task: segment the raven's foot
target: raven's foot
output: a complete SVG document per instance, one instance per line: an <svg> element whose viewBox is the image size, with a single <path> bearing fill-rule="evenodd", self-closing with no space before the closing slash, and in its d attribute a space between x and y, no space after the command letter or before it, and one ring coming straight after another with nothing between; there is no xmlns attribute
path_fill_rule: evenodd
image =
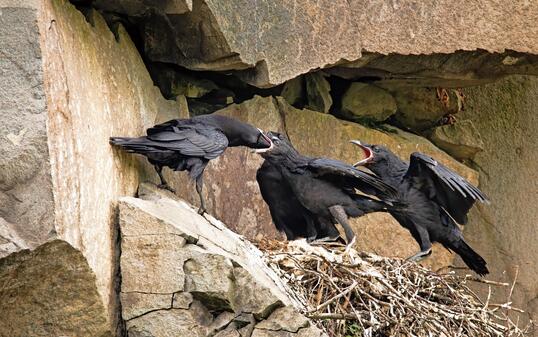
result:
<svg viewBox="0 0 538 337"><path fill-rule="evenodd" d="M317 241L316 239L316 235L312 235L314 236L307 237L306 240L307 243L312 244L316 242Z"/></svg>
<svg viewBox="0 0 538 337"><path fill-rule="evenodd" d="M174 189L167 184L162 184L158 185L159 188L167 190L173 193L177 192L174 190L176 189Z"/></svg>
<svg viewBox="0 0 538 337"><path fill-rule="evenodd" d="M313 239L310 241L306 240L312 245L321 244L328 242L333 242L337 241L340 237L338 234L337 236L330 237L332 236L328 236L321 238L317 239Z"/></svg>
<svg viewBox="0 0 538 337"><path fill-rule="evenodd" d="M414 255L407 258L406 261L418 262L424 259L430 255L431 255L432 251L432 250L430 247L428 250L422 251Z"/></svg>
<svg viewBox="0 0 538 337"><path fill-rule="evenodd" d="M355 245L356 241L356 236L353 236L352 240L347 244L345 250L344 249L344 254L349 255L350 252L354 245Z"/></svg>
<svg viewBox="0 0 538 337"><path fill-rule="evenodd" d="M203 215L208 212L206 211L205 207L200 207L198 210L198 214L201 215Z"/></svg>

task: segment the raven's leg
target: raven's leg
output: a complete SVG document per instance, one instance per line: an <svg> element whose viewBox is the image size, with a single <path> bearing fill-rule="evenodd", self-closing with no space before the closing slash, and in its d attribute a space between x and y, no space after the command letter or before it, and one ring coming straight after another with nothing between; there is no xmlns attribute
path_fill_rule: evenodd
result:
<svg viewBox="0 0 538 337"><path fill-rule="evenodd" d="M415 225L411 230L412 235L419 244L421 251L414 255L407 258L406 261L412 261L416 262L420 261L429 256L432 252L432 244L430 240L429 235L426 229L420 226Z"/></svg>
<svg viewBox="0 0 538 337"><path fill-rule="evenodd" d="M163 167L160 165L154 165L154 167L159 176L161 183L158 187L164 189L171 191L173 193L175 193L175 190L169 186L164 177L162 173L162 171Z"/></svg>
<svg viewBox="0 0 538 337"><path fill-rule="evenodd" d="M305 219L307 227L306 232L306 241L309 243L313 242L316 238L317 234L317 230L316 229L313 221L310 217L306 216Z"/></svg>
<svg viewBox="0 0 538 337"><path fill-rule="evenodd" d="M340 237L340 234L336 228L333 223L323 218L318 219L319 228L317 228L318 234L317 239L310 243L312 244L337 241Z"/></svg>
<svg viewBox="0 0 538 337"><path fill-rule="evenodd" d="M203 182L203 174L200 174L196 179L196 190L199 196L200 200L200 207L198 210L198 214L202 215L207 212L206 211L205 202L202 194Z"/></svg>
<svg viewBox="0 0 538 337"><path fill-rule="evenodd" d="M351 248L354 244L356 240L356 237L354 233L349 224L347 215L343 207L339 205L335 205L328 208L331 214L335 219L344 229L345 234L347 243L345 251L347 254Z"/></svg>

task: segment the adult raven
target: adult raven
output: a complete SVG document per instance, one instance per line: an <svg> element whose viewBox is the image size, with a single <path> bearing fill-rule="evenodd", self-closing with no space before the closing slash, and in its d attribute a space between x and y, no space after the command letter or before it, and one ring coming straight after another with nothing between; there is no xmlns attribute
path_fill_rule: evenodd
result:
<svg viewBox="0 0 538 337"><path fill-rule="evenodd" d="M273 220L277 228L283 230L289 239L301 235L301 230L308 239L334 236L336 231L333 225L337 222L344 228L347 244L346 251L352 246L356 239L355 235L348 222L348 217L358 217L370 212L386 210L387 204L364 195L358 194L356 190L382 197L390 198L396 193L395 189L384 183L374 175L358 170L351 166L340 161L324 158L312 158L304 156L298 153L284 136L273 132L268 133L273 145L267 149L256 150L266 161L257 174L257 178L264 200L268 203Z"/></svg>
<svg viewBox="0 0 538 337"><path fill-rule="evenodd" d="M172 190L165 180L162 174L163 167L168 167L175 171L188 171L191 178L196 181L196 189L200 199L200 207L197 213L202 214L206 211L202 191L204 170L209 161L221 155L227 147L244 146L257 149L270 147L271 143L269 139L260 129L226 116L212 114L198 116L188 119L174 119L147 129L147 136L134 138L122 137L110 137L110 143L119 146L128 152L132 152L144 155L154 167L161 181L160 187Z"/></svg>
<svg viewBox="0 0 538 337"><path fill-rule="evenodd" d="M476 201L488 203L486 196L477 188L456 173L427 155L417 152L411 154L409 163L402 160L393 153L383 146L366 144L359 141L351 141L362 149L366 158L358 162L354 166L363 165L373 172L385 182L398 189L398 197L389 211L392 215L401 225L409 230L420 247L420 252L408 259L418 261L431 254L432 242L438 242L448 249L453 251L460 255L466 265L480 275L489 273L484 259L479 255L464 241L462 233L456 223L466 224L468 211Z"/></svg>

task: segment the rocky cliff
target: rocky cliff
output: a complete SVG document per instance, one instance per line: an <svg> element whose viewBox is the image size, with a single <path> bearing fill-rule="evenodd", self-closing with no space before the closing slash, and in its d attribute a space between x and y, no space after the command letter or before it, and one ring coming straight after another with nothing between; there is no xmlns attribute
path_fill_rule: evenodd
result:
<svg viewBox="0 0 538 337"><path fill-rule="evenodd" d="M140 182L157 180L153 170L141 159L110 148L107 137L141 135L152 124L174 118L213 112L239 118L264 129L285 132L302 153L353 162L361 157L347 141L352 138L386 145L405 159L414 150L432 155L483 189L493 203L474 208L464 235L492 266L492 279L515 282L513 292L493 291L492 301L503 301L509 294L515 306L523 308L522 321L538 317L536 274L537 245L533 239L537 216L535 173L538 151L536 105L538 65L538 27L535 23L538 4L484 0L465 5L448 1L418 4L411 1L256 2L195 0L133 1L0 0L0 263L0 313L0 336L55 335L83 336L132 335L168 336L171 332L156 332L162 319L201 328L200 334L219 333L237 336L246 325L260 336L275 335L260 322L280 318L272 306L266 314L238 323L239 314L255 314L247 309L230 319L214 317L212 296L220 292L217 302L234 312L234 282L250 277L263 284L265 275L245 276L248 268L232 256L212 257L174 230L156 239L149 228L133 236L121 235L135 206L140 208L136 223L161 225L191 220L191 213L179 213L177 219L148 218L146 201L134 199ZM262 159L244 149L229 149L224 156L211 162L207 169L205 191L210 213L246 239L283 238L274 228L255 181L255 172ZM387 256L406 257L418 249L409 234L387 215L375 214L352 221L358 236L358 248ZM165 172L180 196L192 204L198 203L191 183L183 174ZM461 263L441 247L434 247L434 255L423 264L436 270ZM231 276L211 289L187 274L221 271ZM215 261L215 270L198 270L195 261L199 256ZM147 273L162 273L161 281L144 282ZM308 326L282 328L288 333L298 333ZM194 302L197 312L187 312ZM488 289L477 289L487 295Z"/></svg>

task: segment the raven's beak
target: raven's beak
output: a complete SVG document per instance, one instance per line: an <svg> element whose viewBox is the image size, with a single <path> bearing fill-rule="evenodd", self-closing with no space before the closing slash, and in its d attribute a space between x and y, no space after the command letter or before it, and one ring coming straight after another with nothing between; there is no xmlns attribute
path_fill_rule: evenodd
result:
<svg viewBox="0 0 538 337"><path fill-rule="evenodd" d="M255 149L251 152L258 153L262 153L270 151L274 146L273 142L272 141L262 130L258 128L259 131L264 140L270 144L270 146L266 148L259 149Z"/></svg>
<svg viewBox="0 0 538 337"><path fill-rule="evenodd" d="M372 160L374 156L373 152L370 148L370 147L365 144L364 144L357 140L351 140L350 142L358 146L363 150L365 158L359 161L352 165L355 167L369 163Z"/></svg>

